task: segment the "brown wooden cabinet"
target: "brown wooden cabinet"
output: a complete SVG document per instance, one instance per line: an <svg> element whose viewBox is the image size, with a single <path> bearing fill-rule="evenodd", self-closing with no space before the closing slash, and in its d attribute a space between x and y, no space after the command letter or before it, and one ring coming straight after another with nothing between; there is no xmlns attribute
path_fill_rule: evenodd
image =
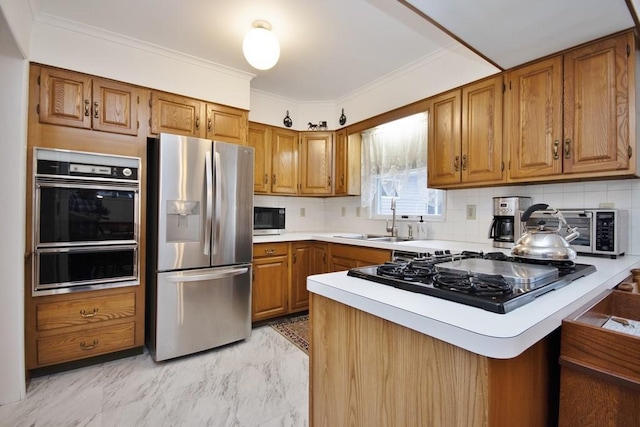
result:
<svg viewBox="0 0 640 427"><path fill-rule="evenodd" d="M445 188L453 186L486 184L503 182L502 105L502 75L471 84L459 89L436 96L430 101L430 120L428 146L428 185L432 188Z"/></svg>
<svg viewBox="0 0 640 427"><path fill-rule="evenodd" d="M269 194L271 187L271 132L268 126L257 123L249 123L247 144L254 148L254 193L262 193Z"/></svg>
<svg viewBox="0 0 640 427"><path fill-rule="evenodd" d="M371 265L381 264L391 260L391 250L339 244L331 244L329 247L329 271L333 272L346 270L357 267Z"/></svg>
<svg viewBox="0 0 640 427"><path fill-rule="evenodd" d="M630 128L631 116L630 110L635 104L635 87L634 70L635 46L632 32L602 40L568 52L512 71L507 74L507 91L505 132L509 146L509 180L513 182L558 179L629 175L635 173L635 130Z"/></svg>
<svg viewBox="0 0 640 427"><path fill-rule="evenodd" d="M349 135L346 128L335 132L334 169L333 176L334 190L333 194L337 196L348 195L360 195L360 184L361 180L360 176L361 162L361 138L360 134Z"/></svg>
<svg viewBox="0 0 640 427"><path fill-rule="evenodd" d="M306 280L309 275L313 274L313 260L312 256L313 250L313 242L305 241L307 242L291 242L291 279L289 291L289 312L295 312L308 309L309 303L309 294L306 288Z"/></svg>
<svg viewBox="0 0 640 427"><path fill-rule="evenodd" d="M239 144L247 144L248 113L244 110L234 108L173 94L156 91L152 91L150 103L151 108L150 133L154 135L164 132L188 136L204 138Z"/></svg>
<svg viewBox="0 0 640 427"><path fill-rule="evenodd" d="M26 303L29 310L27 317L26 351L27 369L34 369L62 363L75 361L126 349L142 348L144 341L144 293L140 286L103 291L88 292L32 298Z"/></svg>
<svg viewBox="0 0 640 427"><path fill-rule="evenodd" d="M253 275L252 292L252 322L287 314L288 308L289 271L288 252L288 243L263 243L254 245Z"/></svg>
<svg viewBox="0 0 640 427"><path fill-rule="evenodd" d="M587 426L585 425L619 427L640 425L640 349L640 338L634 334L615 331L602 327L612 318L623 319L632 324L640 320L640 294L613 290L605 293L579 311L562 321L560 362L561 368L559 422L560 427Z"/></svg>
<svg viewBox="0 0 640 427"><path fill-rule="evenodd" d="M247 111L217 104L206 103L206 110L207 121L206 134L206 138L208 139L238 144L247 144L248 115Z"/></svg>
<svg viewBox="0 0 640 427"><path fill-rule="evenodd" d="M67 126L135 136L138 132L138 108L140 97L139 88L134 86L70 71L45 67L41 67L39 79L39 104L37 108L40 123Z"/></svg>
<svg viewBox="0 0 640 427"><path fill-rule="evenodd" d="M329 265L328 252L329 244L320 242L314 242L311 249L311 274L320 274L329 272Z"/></svg>
<svg viewBox="0 0 640 427"><path fill-rule="evenodd" d="M293 195L297 194L298 170L298 134L294 131L256 123L249 123L248 134L248 145L254 147L255 151L254 192L260 194L286 194Z"/></svg>
<svg viewBox="0 0 640 427"><path fill-rule="evenodd" d="M299 194L306 195L332 195L333 157L333 132L302 132L300 135L300 146L299 169L300 183Z"/></svg>

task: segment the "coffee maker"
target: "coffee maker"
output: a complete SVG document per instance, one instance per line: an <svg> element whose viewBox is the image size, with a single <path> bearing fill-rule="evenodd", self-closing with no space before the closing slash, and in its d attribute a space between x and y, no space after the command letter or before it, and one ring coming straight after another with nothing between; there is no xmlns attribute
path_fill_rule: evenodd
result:
<svg viewBox="0 0 640 427"><path fill-rule="evenodd" d="M530 197L511 196L509 197L493 197L493 218L489 232L489 238L493 240L493 247L504 248L511 248L520 236L521 232L521 226L520 219L522 212L531 206L532 201Z"/></svg>

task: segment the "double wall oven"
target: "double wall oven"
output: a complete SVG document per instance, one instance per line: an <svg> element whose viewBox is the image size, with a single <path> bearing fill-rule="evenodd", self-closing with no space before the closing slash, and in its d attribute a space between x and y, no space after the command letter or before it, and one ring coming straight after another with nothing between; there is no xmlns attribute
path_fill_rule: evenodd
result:
<svg viewBox="0 0 640 427"><path fill-rule="evenodd" d="M34 251L32 292L34 296L135 285L139 284L139 274L140 158L62 150L35 148L34 155L33 245Z"/></svg>

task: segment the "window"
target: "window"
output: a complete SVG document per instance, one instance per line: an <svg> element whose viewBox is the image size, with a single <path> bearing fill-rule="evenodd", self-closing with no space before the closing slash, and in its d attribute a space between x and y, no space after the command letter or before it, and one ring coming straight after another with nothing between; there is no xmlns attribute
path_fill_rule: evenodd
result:
<svg viewBox="0 0 640 427"><path fill-rule="evenodd" d="M425 112L388 123L362 133L362 176L361 203L363 207L369 207L372 217L385 217L392 214L390 207L392 198L396 198L396 215L404 215L413 218L421 216L425 219L444 219L445 191L427 188L427 116Z"/></svg>

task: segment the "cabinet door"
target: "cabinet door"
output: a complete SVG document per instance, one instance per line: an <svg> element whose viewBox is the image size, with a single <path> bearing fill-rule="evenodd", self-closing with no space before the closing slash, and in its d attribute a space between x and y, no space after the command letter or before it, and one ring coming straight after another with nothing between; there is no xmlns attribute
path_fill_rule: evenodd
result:
<svg viewBox="0 0 640 427"><path fill-rule="evenodd" d="M207 114L207 123L206 138L214 140L239 144L247 144L247 138L248 115L246 111L216 104L206 104Z"/></svg>
<svg viewBox="0 0 640 427"><path fill-rule="evenodd" d="M332 170L333 148L333 133L319 132L301 133L299 170L300 176L300 194L329 195L332 191Z"/></svg>
<svg viewBox="0 0 640 427"><path fill-rule="evenodd" d="M45 123L89 129L91 128L91 78L82 74L61 70L46 68L42 67L40 75L40 90L39 119L40 123Z"/></svg>
<svg viewBox="0 0 640 427"><path fill-rule="evenodd" d="M94 130L131 135L137 135L138 131L138 113L139 96L137 88L124 84L97 78L93 80L92 126Z"/></svg>
<svg viewBox="0 0 640 427"><path fill-rule="evenodd" d="M308 309L309 305L309 294L306 287L306 280L309 275L313 274L311 269L312 263L312 250L313 244L310 242L291 243L291 279L289 297L289 311L292 312Z"/></svg>
<svg viewBox="0 0 640 427"><path fill-rule="evenodd" d="M339 256L332 255L330 258L329 270L332 272L345 271L354 268L358 266L357 260L348 258L344 258Z"/></svg>
<svg viewBox="0 0 640 427"><path fill-rule="evenodd" d="M508 119L506 127L507 135L506 143L509 144L510 153L509 178L526 178L562 174L561 142L562 133L562 56L557 56L510 72L507 77L507 95L508 101L505 109Z"/></svg>
<svg viewBox="0 0 640 427"><path fill-rule="evenodd" d="M272 128L272 142L271 146L272 152L272 173L271 192L283 194L297 194L298 148L298 132L278 128Z"/></svg>
<svg viewBox="0 0 640 427"><path fill-rule="evenodd" d="M500 182L503 177L502 111L503 89L503 81L502 76L493 78L465 86L462 90L462 126L461 163L462 183L479 183Z"/></svg>
<svg viewBox="0 0 640 427"><path fill-rule="evenodd" d="M254 156L255 160L254 171L254 193L269 193L271 180L271 144L270 131L268 127L264 125L250 122L248 130L248 145L254 148Z"/></svg>
<svg viewBox="0 0 640 427"><path fill-rule="evenodd" d="M568 173L592 172L628 169L629 165L629 54L632 50L633 36L629 33L618 37L602 41L567 53L564 57L564 138L562 142L563 172Z"/></svg>
<svg viewBox="0 0 640 427"><path fill-rule="evenodd" d="M430 119L428 149L428 187L437 187L442 185L455 184L461 182L461 90L456 90L434 97L430 103Z"/></svg>
<svg viewBox="0 0 640 427"><path fill-rule="evenodd" d="M150 123L151 133L156 135L163 132L196 137L201 137L205 136L205 128L201 123L201 117L203 116L204 104L198 100L170 94L158 92L152 92L151 97L151 116Z"/></svg>
<svg viewBox="0 0 640 427"><path fill-rule="evenodd" d="M335 171L333 175L334 177L334 195L348 195L347 188L348 158L347 151L348 147L347 140L348 136L346 128L335 133Z"/></svg>
<svg viewBox="0 0 640 427"><path fill-rule="evenodd" d="M315 242L311 249L311 274L320 274L329 272L328 259L327 257L328 253L328 244L324 243L319 243Z"/></svg>
<svg viewBox="0 0 640 427"><path fill-rule="evenodd" d="M285 314L287 313L288 266L287 260L287 256L274 256L254 260L253 265L252 306L252 320L257 321Z"/></svg>

